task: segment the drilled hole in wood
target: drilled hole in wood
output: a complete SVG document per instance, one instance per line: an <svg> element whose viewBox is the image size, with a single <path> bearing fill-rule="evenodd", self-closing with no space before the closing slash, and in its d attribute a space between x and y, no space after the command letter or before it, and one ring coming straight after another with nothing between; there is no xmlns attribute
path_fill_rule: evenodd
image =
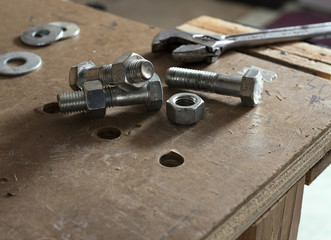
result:
<svg viewBox="0 0 331 240"><path fill-rule="evenodd" d="M26 60L22 58L11 58L13 59L9 59L6 63L6 65L10 66L11 67L17 67L22 65L26 63Z"/></svg>
<svg viewBox="0 0 331 240"><path fill-rule="evenodd" d="M182 165L184 162L184 158L179 154L175 152L172 151L168 153L161 156L159 160L159 163L164 166L167 167L176 167Z"/></svg>
<svg viewBox="0 0 331 240"><path fill-rule="evenodd" d="M0 178L0 183L4 183L9 181L8 180L7 178Z"/></svg>
<svg viewBox="0 0 331 240"><path fill-rule="evenodd" d="M55 114L60 112L60 109L57 102L51 102L53 103L49 103L45 104L42 108L42 111L49 114Z"/></svg>
<svg viewBox="0 0 331 240"><path fill-rule="evenodd" d="M109 127L105 128L97 129L94 133L94 135L98 137L98 138L111 140L120 137L121 133L122 132L118 129L113 127Z"/></svg>

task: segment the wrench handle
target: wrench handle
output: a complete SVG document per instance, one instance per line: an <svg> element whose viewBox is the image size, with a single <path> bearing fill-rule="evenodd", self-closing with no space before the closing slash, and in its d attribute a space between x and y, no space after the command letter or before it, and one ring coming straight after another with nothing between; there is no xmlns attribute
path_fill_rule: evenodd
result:
<svg viewBox="0 0 331 240"><path fill-rule="evenodd" d="M311 38L316 37L327 36L331 37L331 22L327 22L323 23L313 24L290 27L278 28L265 30L257 32L245 33L241 34L225 35L222 40L218 41L216 45L224 50L231 48L238 47L244 47L261 46L269 44L279 43L286 42L302 40Z"/></svg>

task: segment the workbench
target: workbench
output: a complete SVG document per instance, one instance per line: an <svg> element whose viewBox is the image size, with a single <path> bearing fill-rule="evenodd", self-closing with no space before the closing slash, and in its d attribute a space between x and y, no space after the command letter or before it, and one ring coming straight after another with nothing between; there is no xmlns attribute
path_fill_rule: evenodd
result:
<svg viewBox="0 0 331 240"><path fill-rule="evenodd" d="M213 64L182 64L172 61L169 53L151 54L151 40L161 29L132 21L67 1L49 0L8 0L1 3L0 53L15 51L28 51L38 54L43 60L42 67L26 75L15 77L0 76L1 99L0 104L0 239L237 239L295 239L299 223L304 183L308 184L327 167L331 159L326 155L331 149L331 71L331 51L305 43L296 43L227 52ZM132 51L142 55L152 62L163 83L165 100L181 90L169 88L164 82L165 72L169 67L178 66L237 75L242 68L253 65L276 72L279 77L271 83L265 82L262 102L253 109L242 106L239 98L199 92L206 105L204 119L192 126L178 126L169 122L165 113L165 103L160 111L149 112L141 105L108 109L105 119L87 120L82 113L62 115L55 104L58 92L71 91L68 82L69 67L90 59L98 65L111 63L123 53ZM67 21L77 23L81 29L79 36L44 47L25 46L19 39L20 34L29 27L53 21ZM212 33L231 33L253 30L243 26L203 16L182 25L179 29ZM172 166L184 163L176 167L168 167L160 164L161 156Z"/></svg>

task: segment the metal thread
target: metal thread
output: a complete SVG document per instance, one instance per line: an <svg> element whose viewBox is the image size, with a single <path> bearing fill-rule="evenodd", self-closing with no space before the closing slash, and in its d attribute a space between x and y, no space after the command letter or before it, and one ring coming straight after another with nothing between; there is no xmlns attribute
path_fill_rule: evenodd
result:
<svg viewBox="0 0 331 240"><path fill-rule="evenodd" d="M211 83L217 80L217 74L215 73L209 72L190 69L180 68L176 67L172 67L168 69L166 78L166 82L169 86L190 89L200 90L210 92L214 92L214 85Z"/></svg>
<svg viewBox="0 0 331 240"><path fill-rule="evenodd" d="M147 103L149 99L149 95L147 86L135 92L126 92L121 89L117 87L107 87L103 88L104 96L105 94L106 107L119 106L125 106L129 105ZM67 92L58 94L58 103L61 113L71 113L85 111L87 110L86 101L84 91L76 91L72 92Z"/></svg>
<svg viewBox="0 0 331 240"><path fill-rule="evenodd" d="M66 92L58 94L57 98L60 110L63 113L69 113L80 112L86 110L86 103L83 91L75 91L73 92Z"/></svg>
<svg viewBox="0 0 331 240"><path fill-rule="evenodd" d="M131 80L136 83L143 82L147 81L148 80L152 77L154 73L154 69L152 64L150 61L143 59L137 59L139 60L134 60L131 62L130 63L128 67L128 75Z"/></svg>
<svg viewBox="0 0 331 240"><path fill-rule="evenodd" d="M242 78L241 76L230 75L226 74L219 74L212 72L181 68L176 67L172 67L168 69L166 76L166 82L168 86L180 88L198 90L202 91L234 96L240 96L240 89Z"/></svg>
<svg viewBox="0 0 331 240"><path fill-rule="evenodd" d="M134 83L144 82L148 80L152 77L154 73L154 69L152 64L150 61L143 59L139 59L137 60L133 60L129 65L127 70L128 74L128 76ZM115 84L111 76L112 63L108 65L106 65L95 67L96 68L87 69L86 77L84 77L88 80L98 80L102 81L104 85L113 85ZM93 70L97 70L97 72L95 73L91 71Z"/></svg>
<svg viewBox="0 0 331 240"><path fill-rule="evenodd" d="M70 113L86 111L87 109L85 95L83 91L75 91L71 92L66 92L58 94L58 102L61 113ZM104 91L105 96L106 100L106 107L111 107L112 105L110 89L109 87L103 89Z"/></svg>
<svg viewBox="0 0 331 240"><path fill-rule="evenodd" d="M110 65L104 65L100 68L99 75L99 80L101 80L102 81L104 85L113 85L114 83L111 77L111 74L112 64L108 64Z"/></svg>

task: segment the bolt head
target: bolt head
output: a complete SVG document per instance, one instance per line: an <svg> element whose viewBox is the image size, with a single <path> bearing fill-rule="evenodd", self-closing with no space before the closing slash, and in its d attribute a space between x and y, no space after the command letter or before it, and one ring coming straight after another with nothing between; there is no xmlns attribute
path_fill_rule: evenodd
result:
<svg viewBox="0 0 331 240"><path fill-rule="evenodd" d="M83 88L87 107L86 116L91 119L94 118L101 118L105 116L106 112L106 98L103 89L102 83L98 80L93 80L95 81L88 81L83 84Z"/></svg>
<svg viewBox="0 0 331 240"><path fill-rule="evenodd" d="M169 98L166 103L166 113L169 120L174 123L180 125L191 125L198 122L202 119L205 107L204 101L197 95L192 93L178 93Z"/></svg>
<svg viewBox="0 0 331 240"><path fill-rule="evenodd" d="M163 91L162 84L159 77L155 72L153 76L149 81L148 80L147 86L149 94L149 101L150 102L146 103L147 110L151 111L155 111L160 109L162 105L163 101Z"/></svg>
<svg viewBox="0 0 331 240"><path fill-rule="evenodd" d="M84 76L84 72L85 70L96 66L92 61L85 61L83 62L78 64L71 67L69 74L69 83L70 87L75 91L84 89L83 88L83 85L86 80L85 80Z"/></svg>
<svg viewBox="0 0 331 240"><path fill-rule="evenodd" d="M121 84L125 84L135 88L140 88L146 84L146 82L133 82L129 76L130 72L129 70L129 66L132 61L144 59L143 57L135 53L131 52L132 53L126 53L122 55L118 58L115 61L112 65L111 73L111 77L115 85ZM142 78L144 78L147 80L152 76L151 72L155 73L154 72L154 69L152 64L148 64L144 63L146 64L142 64L141 69Z"/></svg>
<svg viewBox="0 0 331 240"><path fill-rule="evenodd" d="M263 78L260 70L255 68L251 68L243 76L241 85L240 94L241 100L243 105L250 107L253 107L257 105L260 101L262 96L263 86Z"/></svg>

